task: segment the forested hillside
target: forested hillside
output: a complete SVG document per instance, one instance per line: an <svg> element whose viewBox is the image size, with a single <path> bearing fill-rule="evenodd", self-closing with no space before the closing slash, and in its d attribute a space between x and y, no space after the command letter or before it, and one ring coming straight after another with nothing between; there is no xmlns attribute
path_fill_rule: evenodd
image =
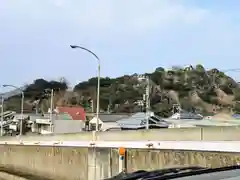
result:
<svg viewBox="0 0 240 180"><path fill-rule="evenodd" d="M180 104L181 108L192 111L196 110L207 113L226 111L240 112L240 106L238 101L240 101L240 93L239 84L232 78L217 69L206 70L202 65L198 65L195 67L190 66L186 67L174 67L168 70L161 67L156 68L154 72L141 75L136 74L130 75L126 75L116 78L101 78L101 90L100 103L101 111L122 112L132 112L143 111L144 109L142 100L146 85L145 81L139 77L148 76L150 79L151 109L161 115L166 116L170 114L173 104ZM25 95L26 99L25 106L31 109L34 105L34 100L40 100L39 103L42 111L46 111L49 106L49 101L50 89L54 89L54 101L55 105L83 105L88 112L91 108L91 99L94 107L96 104L96 96L97 78L95 77L83 82L81 82L75 86L73 91L67 91L68 86L65 80L61 81L47 81L43 79L36 79L33 84L28 85L25 91ZM8 103L8 108L18 109L17 104L19 97L13 97L8 101L16 103Z"/></svg>

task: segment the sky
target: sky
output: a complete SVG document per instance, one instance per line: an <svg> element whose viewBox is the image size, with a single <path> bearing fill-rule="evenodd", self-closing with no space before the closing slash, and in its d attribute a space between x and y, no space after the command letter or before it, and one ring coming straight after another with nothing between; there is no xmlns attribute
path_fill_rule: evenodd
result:
<svg viewBox="0 0 240 180"><path fill-rule="evenodd" d="M240 20L240 1L234 0L118 0L0 0L0 84L12 84L19 86L30 83L35 79L42 78L49 80L59 80L64 76L72 87L77 83L97 75L97 60L88 52L78 49L70 49L69 44L84 46L94 52L100 57L101 71L101 76L117 77L126 74L152 72L158 67L170 68L177 65L202 64L208 68L231 69L240 68L240 51ZM240 80L240 73L229 72L228 74Z"/></svg>

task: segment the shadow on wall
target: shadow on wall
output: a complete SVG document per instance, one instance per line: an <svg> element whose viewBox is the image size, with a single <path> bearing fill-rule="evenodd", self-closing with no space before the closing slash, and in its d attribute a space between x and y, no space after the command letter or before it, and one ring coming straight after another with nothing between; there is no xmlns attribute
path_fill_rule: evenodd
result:
<svg viewBox="0 0 240 180"><path fill-rule="evenodd" d="M56 180L54 179L64 180L64 178L58 177L53 177L52 175L48 174L39 174L39 173L32 170L26 168L18 167L10 165L0 165L0 172L3 172L8 174L11 175L18 177L24 178L32 180Z"/></svg>

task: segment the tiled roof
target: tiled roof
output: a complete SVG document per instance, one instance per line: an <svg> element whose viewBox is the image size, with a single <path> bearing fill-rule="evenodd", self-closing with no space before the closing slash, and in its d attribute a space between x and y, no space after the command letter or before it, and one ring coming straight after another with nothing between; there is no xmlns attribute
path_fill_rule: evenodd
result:
<svg viewBox="0 0 240 180"><path fill-rule="evenodd" d="M73 120L86 120L86 114L84 108L80 106L76 107L72 107L62 106L61 107L57 107L59 113L67 113L71 116Z"/></svg>

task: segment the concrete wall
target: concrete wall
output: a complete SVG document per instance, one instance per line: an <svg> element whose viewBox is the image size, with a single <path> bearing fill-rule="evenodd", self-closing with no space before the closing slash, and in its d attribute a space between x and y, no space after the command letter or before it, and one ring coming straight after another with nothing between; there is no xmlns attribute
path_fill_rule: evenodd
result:
<svg viewBox="0 0 240 180"><path fill-rule="evenodd" d="M91 149L81 148L65 147L61 148L55 147L21 146L6 145L0 147L1 152L0 161L0 171L5 170L5 172L11 171L20 175L28 174L28 175L41 177L46 180L54 179L63 180L98 180L118 174L118 150L116 149L96 148L98 149L90 148ZM180 166L181 165L199 165L209 167L217 167L238 164L240 163L240 154L230 153L200 152L186 151L152 150L129 149L127 150L126 165L127 171L133 171L141 169L146 169L146 170ZM0 174L0 178L5 177L6 179L11 180L15 178L8 176L7 179L5 174ZM96 172L96 177L94 177L94 172ZM95 150L96 154L93 154Z"/></svg>
<svg viewBox="0 0 240 180"><path fill-rule="evenodd" d="M24 172L32 173L32 176L45 176L41 179L49 180L51 179L86 180L97 180L97 177L108 177L114 175L118 172L118 155L116 149L96 149L96 154L93 154L94 149L70 147L50 147L28 146L2 145L1 144L0 149L1 154L0 159L0 171L3 170L6 172L13 172L24 175ZM151 169L169 167L180 165L199 165L211 167L216 167L236 164L240 164L240 154L230 153L197 152L189 151L149 150L133 149L129 149L127 155L127 170L132 171L140 169ZM151 130L149 131L121 131L101 132L97 133L97 140L127 140L139 141L142 140L185 140L189 141L194 140L230 140L240 140L240 128L236 127L209 127L205 128L170 129ZM82 133L46 136L24 136L19 139L24 140L58 140L60 141L93 140L92 132L83 132ZM16 179L11 176L1 173L0 178L10 179ZM2 137L1 140L16 140L16 137ZM96 178L92 176L96 170L97 176ZM96 161L94 157L96 155ZM94 164L97 164L96 168Z"/></svg>
<svg viewBox="0 0 240 180"><path fill-rule="evenodd" d="M54 123L54 132L55 134L70 133L74 133L81 132L84 127L85 123L84 121L78 120L55 120Z"/></svg>
<svg viewBox="0 0 240 180"><path fill-rule="evenodd" d="M230 165L235 165L240 163L240 154L230 153L205 152L187 151L177 151L161 150L163 151L154 150L148 151L150 150L137 150L131 149L133 150L128 151L127 160L127 169L130 171L134 171L140 169L144 169L149 170L165 168L171 167L175 167L181 165L191 165L196 166L213 167L220 167Z"/></svg>
<svg viewBox="0 0 240 180"><path fill-rule="evenodd" d="M96 133L97 140L114 141L122 141L127 140L135 141L150 140L154 141L169 140L179 140L190 141L207 140L211 141L224 140L231 141L236 140L240 140L240 127L206 127L204 128L187 128L165 129L153 130L123 131L118 131L100 132ZM69 141L84 140L88 141L93 140L93 132L81 132L79 133L75 133L58 135L32 136L24 136L20 138L23 140L52 140ZM2 137L1 140L16 140L16 137Z"/></svg>
<svg viewBox="0 0 240 180"><path fill-rule="evenodd" d="M43 176L42 180L43 179L56 179L63 180L69 179L69 180L73 179L86 180L87 174L87 160L88 162L87 153L87 149L83 148L65 148L49 147L27 146L29 147L21 146L0 146L1 153L0 160L0 170L3 165L10 169L17 170L22 173L31 172L37 176Z"/></svg>

